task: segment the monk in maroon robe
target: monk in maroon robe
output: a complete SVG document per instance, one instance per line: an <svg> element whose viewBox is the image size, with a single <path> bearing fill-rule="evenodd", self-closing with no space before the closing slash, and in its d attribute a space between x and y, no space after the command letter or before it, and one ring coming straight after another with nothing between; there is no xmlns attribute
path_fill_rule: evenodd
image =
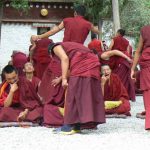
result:
<svg viewBox="0 0 150 150"><path fill-rule="evenodd" d="M105 116L104 103L101 88L99 83L100 81L100 71L99 69L100 65L98 57L89 49L85 47L81 44L73 42L65 42L63 43L51 44L49 48L49 49L53 51L51 52L56 55L60 58L61 62L62 70L62 85L64 88L68 86L66 96L65 107L64 120L64 124L66 125L70 125L69 129L64 126L61 128L61 132L65 132L67 134L72 134L77 132L74 128L75 128L77 124L82 124L92 122L96 124L104 123L105 121ZM69 81L70 82L67 82L68 70L69 69L70 70Z"/></svg>
<svg viewBox="0 0 150 150"><path fill-rule="evenodd" d="M3 70L3 74L5 79L1 85L0 88L0 121L3 122L13 122L17 121L17 117L21 111L20 103L19 99L20 95L18 87L18 76L16 68L15 68L11 65L6 65Z"/></svg>
<svg viewBox="0 0 150 150"><path fill-rule="evenodd" d="M27 61L27 57L25 53L17 51L14 51L11 57L12 57L12 64L18 71L18 75L20 76L25 75L23 71L24 65Z"/></svg>
<svg viewBox="0 0 150 150"><path fill-rule="evenodd" d="M92 50L96 50L97 52L101 52L102 54L103 48L102 50L103 46L102 48L102 42L101 41L97 39L96 34L92 34L91 39L92 37L92 41L88 44L88 48Z"/></svg>
<svg viewBox="0 0 150 150"><path fill-rule="evenodd" d="M31 46L30 55L30 61L33 62L35 70L35 75L40 79L42 79L43 74L51 60L50 56L48 54L48 45L53 41L47 38L43 38L45 39L39 40L36 42L36 46L33 50Z"/></svg>
<svg viewBox="0 0 150 150"><path fill-rule="evenodd" d="M85 7L83 5L79 5L74 8L74 17L66 18L57 26L55 26L49 31L43 34L35 36L34 34L32 37L31 37L33 41L38 41L36 40L46 38L50 36L51 36L60 31L63 29L65 29L64 34L63 42L69 41L73 42L82 43L82 45L85 41L89 33L89 31L91 31L95 33L99 34L99 30L95 27L94 28L93 24L86 20L84 18L86 11Z"/></svg>
<svg viewBox="0 0 150 150"><path fill-rule="evenodd" d="M150 25L149 25L142 27L140 35L139 43L134 57L133 65L131 69L131 76L134 80L135 78L135 76L134 75L136 66L139 62L141 70L140 71L140 87L143 92L143 96L145 109L146 113L145 124L145 128L146 130L150 130L150 98L149 100L150 94L150 37Z"/></svg>
<svg viewBox="0 0 150 150"><path fill-rule="evenodd" d="M33 76L33 73L34 69L32 63L28 62L24 65L24 71L26 75L25 77L20 78L19 82L20 84L20 104L23 110L18 116L18 120L21 121L28 121L32 122L41 123L43 115L43 108L42 102L40 98L37 94L38 88L40 81L38 78Z"/></svg>
<svg viewBox="0 0 150 150"><path fill-rule="evenodd" d="M127 62L124 58L116 56L112 56L114 57L111 57L110 62L111 63L113 64L112 71L112 72L117 74L120 78L126 89L128 93L129 97L130 100L135 101L135 92L134 83L130 76L130 70L131 66L130 66L129 62ZM128 56L130 56L129 52L128 54L130 48L129 41L123 37L125 34L125 30L121 29L120 28L117 32L116 36L113 38L109 47L109 50L118 50L122 52Z"/></svg>
<svg viewBox="0 0 150 150"><path fill-rule="evenodd" d="M64 106L64 93L65 91L61 84L61 63L58 57L57 56L53 56L51 61L43 75L40 86L38 92L39 96L43 99L44 103L44 108L43 113L44 113L43 117L44 121L44 125L49 126L59 126L63 125L63 117L59 110L59 108L63 108Z"/></svg>
<svg viewBox="0 0 150 150"><path fill-rule="evenodd" d="M105 110L106 114L123 114L129 116L130 116L130 104L128 95L126 90L119 77L115 74L111 73L111 70L109 66L107 65L103 65L101 68L102 75L101 82L102 89L104 97L105 105ZM114 106L113 103L110 102L114 102Z"/></svg>

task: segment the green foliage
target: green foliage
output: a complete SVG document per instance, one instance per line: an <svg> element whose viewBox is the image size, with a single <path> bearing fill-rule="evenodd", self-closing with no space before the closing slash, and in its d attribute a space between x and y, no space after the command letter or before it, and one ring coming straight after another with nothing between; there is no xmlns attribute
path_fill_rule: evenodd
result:
<svg viewBox="0 0 150 150"><path fill-rule="evenodd" d="M132 36L136 38L136 43L139 37L140 29L140 28L145 25L149 24L150 18L150 1L148 0L129 0L127 4L123 8L120 12L121 23L121 27L125 29L126 29L127 33Z"/></svg>
<svg viewBox="0 0 150 150"><path fill-rule="evenodd" d="M12 7L20 11L27 12L29 8L28 0L12 0L11 3L10 3Z"/></svg>

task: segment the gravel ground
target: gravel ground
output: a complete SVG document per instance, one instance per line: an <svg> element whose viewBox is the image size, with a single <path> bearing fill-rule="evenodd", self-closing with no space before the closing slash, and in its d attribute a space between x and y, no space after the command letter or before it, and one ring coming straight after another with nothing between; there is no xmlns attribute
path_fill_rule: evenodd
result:
<svg viewBox="0 0 150 150"><path fill-rule="evenodd" d="M141 96L138 96L136 102L131 102L132 110L131 112L133 116L126 119L115 119L111 118L107 119L107 123L102 125L98 125L98 130L85 130L80 134L65 136L66 135L53 134L51 129L43 127L38 127L24 128L18 127L0 128L0 150L106 150L110 149L117 150L132 150L136 149L140 150L148 150L150 145L149 143L150 139L150 132L144 130L144 119L137 119L135 116L137 112L141 112L143 110L143 101Z"/></svg>

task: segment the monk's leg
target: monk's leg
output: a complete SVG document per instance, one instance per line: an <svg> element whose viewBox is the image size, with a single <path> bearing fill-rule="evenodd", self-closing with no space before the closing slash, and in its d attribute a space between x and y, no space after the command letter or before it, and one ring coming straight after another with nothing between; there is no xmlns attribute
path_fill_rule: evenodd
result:
<svg viewBox="0 0 150 150"><path fill-rule="evenodd" d="M128 100L124 100L122 104L119 106L115 108L111 109L109 109L105 110L106 114L124 114L128 116L130 116L130 111L129 113L130 109L130 104Z"/></svg>
<svg viewBox="0 0 150 150"><path fill-rule="evenodd" d="M150 101L149 96L150 98L150 90L145 91L143 92L144 104L146 112L145 124L145 128L146 130L150 130Z"/></svg>

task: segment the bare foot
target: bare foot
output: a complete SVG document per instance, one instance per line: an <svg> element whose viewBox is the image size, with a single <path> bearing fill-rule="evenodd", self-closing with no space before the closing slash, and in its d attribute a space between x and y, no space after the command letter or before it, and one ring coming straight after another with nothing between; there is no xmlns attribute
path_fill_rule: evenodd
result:
<svg viewBox="0 0 150 150"><path fill-rule="evenodd" d="M19 122L25 120L26 116L28 112L26 111L22 111L24 112L21 112L17 118L17 122L18 120Z"/></svg>

